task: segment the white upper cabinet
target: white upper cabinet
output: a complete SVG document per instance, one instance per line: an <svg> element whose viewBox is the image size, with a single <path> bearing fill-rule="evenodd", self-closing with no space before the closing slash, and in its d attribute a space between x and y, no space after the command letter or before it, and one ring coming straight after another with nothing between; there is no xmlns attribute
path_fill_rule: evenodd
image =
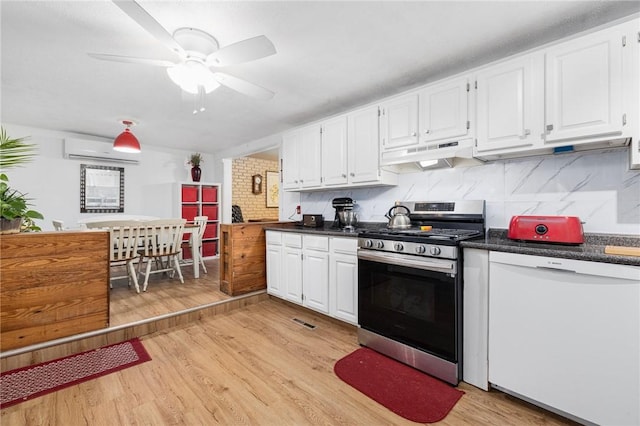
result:
<svg viewBox="0 0 640 426"><path fill-rule="evenodd" d="M427 86L419 93L419 107L420 141L424 143L449 139L463 139L469 134L470 123L469 118L469 80L466 76Z"/></svg>
<svg viewBox="0 0 640 426"><path fill-rule="evenodd" d="M348 177L349 183L356 184L375 182L381 179L381 174L379 162L379 131L378 118L379 110L376 106L358 110L350 113L347 115L348 141Z"/></svg>
<svg viewBox="0 0 640 426"><path fill-rule="evenodd" d="M550 47L545 50L546 69L545 120L547 142L581 140L577 142L588 142L590 138L610 138L623 136L624 126L622 95L623 76L622 67L623 36L620 25Z"/></svg>
<svg viewBox="0 0 640 426"><path fill-rule="evenodd" d="M543 115L544 107L543 101L544 91L544 57L542 53L534 53L520 57L480 70L476 75L475 83L477 112L476 151L482 152L508 149L512 152L515 148L528 149L543 146L544 119Z"/></svg>
<svg viewBox="0 0 640 426"><path fill-rule="evenodd" d="M313 188L320 187L321 183L321 162L322 154L321 130L320 126L314 125L303 128L301 132L301 144L298 148L299 169L300 183L301 188Z"/></svg>
<svg viewBox="0 0 640 426"><path fill-rule="evenodd" d="M283 189L288 190L294 189L299 189L300 186L298 153L301 142L301 132L298 130L283 134L282 145L282 163L283 185Z"/></svg>
<svg viewBox="0 0 640 426"><path fill-rule="evenodd" d="M288 132L283 137L283 189L291 191L303 191L319 189L330 189L351 186L397 185L397 173L380 168L379 110L378 105L358 110L326 120L318 124L311 125Z"/></svg>
<svg viewBox="0 0 640 426"><path fill-rule="evenodd" d="M288 190L296 190L319 187L321 183L321 128L317 125L312 125L286 133L283 137L283 189Z"/></svg>
<svg viewBox="0 0 640 426"><path fill-rule="evenodd" d="M348 170L347 123L347 116L339 116L339 117L323 122L321 126L322 132L322 176L323 184L327 186L336 185L345 185L348 181Z"/></svg>
<svg viewBox="0 0 640 426"><path fill-rule="evenodd" d="M417 145L419 141L418 134L418 101L419 97L417 92L390 99L381 105L380 129L381 133L381 146L383 151L387 151Z"/></svg>

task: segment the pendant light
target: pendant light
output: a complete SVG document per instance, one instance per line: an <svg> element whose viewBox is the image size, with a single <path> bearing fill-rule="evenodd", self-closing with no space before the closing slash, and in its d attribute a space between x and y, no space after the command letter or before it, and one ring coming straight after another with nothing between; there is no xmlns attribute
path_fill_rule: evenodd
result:
<svg viewBox="0 0 640 426"><path fill-rule="evenodd" d="M113 145L113 149L120 152L136 153L140 153L141 150L139 141L131 132L129 128L135 124L133 121L127 120L123 120L122 122L127 128L119 135L115 138Z"/></svg>

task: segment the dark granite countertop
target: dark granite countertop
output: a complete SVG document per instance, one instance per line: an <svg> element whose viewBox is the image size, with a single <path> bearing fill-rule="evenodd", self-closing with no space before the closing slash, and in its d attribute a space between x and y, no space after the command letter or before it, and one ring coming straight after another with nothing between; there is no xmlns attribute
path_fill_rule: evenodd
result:
<svg viewBox="0 0 640 426"><path fill-rule="evenodd" d="M323 227L316 228L308 227L304 227L300 224L286 228L270 228L267 224L263 229L268 230L308 234L347 237L354 238L358 238L358 232L364 229L377 229L386 226L386 223L374 222L365 222L359 223L355 231L350 232L334 227L332 220L324 223Z"/></svg>
<svg viewBox="0 0 640 426"><path fill-rule="evenodd" d="M640 236L609 234L585 234L585 243L578 245L573 245L517 241L507 239L507 229L489 229L486 238L460 242L462 248L473 248L522 254L611 263L636 266L640 266L640 257L636 256L613 255L604 253L605 246L610 245L617 246L640 247ZM358 231L364 229L378 228L386 225L382 223L360 223L355 232L349 232L334 228L332 222L326 222L323 227L317 228L305 227L298 225L286 228L271 228L266 224L263 229L285 232L353 238L358 237Z"/></svg>
<svg viewBox="0 0 640 426"><path fill-rule="evenodd" d="M640 266L640 257L636 256L613 255L604 253L605 246L610 245L615 246L640 247L640 237L636 236L609 234L585 234L585 243L578 245L572 245L517 241L507 239L507 229L490 229L485 239L461 242L461 246L465 248L474 248L513 253L553 257L628 265Z"/></svg>

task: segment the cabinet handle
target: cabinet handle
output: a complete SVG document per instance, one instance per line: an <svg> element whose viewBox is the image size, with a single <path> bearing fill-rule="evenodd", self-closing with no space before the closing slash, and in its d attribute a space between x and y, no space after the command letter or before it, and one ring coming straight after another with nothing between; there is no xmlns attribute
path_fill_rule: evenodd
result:
<svg viewBox="0 0 640 426"><path fill-rule="evenodd" d="M342 177L345 178L348 176L346 174L342 174Z"/></svg>
<svg viewBox="0 0 640 426"><path fill-rule="evenodd" d="M412 132L411 135L413 137L414 137L418 134L416 132Z"/></svg>
<svg viewBox="0 0 640 426"><path fill-rule="evenodd" d="M430 134L430 130L429 129L425 130L424 134L425 133L426 134Z"/></svg>
<svg viewBox="0 0 640 426"><path fill-rule="evenodd" d="M350 174L351 177L354 177L355 175L354 171L353 173L352 171Z"/></svg>
<svg viewBox="0 0 640 426"><path fill-rule="evenodd" d="M546 125L546 127L547 133L551 132L554 128L554 125L552 124L548 125Z"/></svg>
<svg viewBox="0 0 640 426"><path fill-rule="evenodd" d="M521 139L524 139L531 134L531 130L529 129L524 129L522 134L518 137Z"/></svg>

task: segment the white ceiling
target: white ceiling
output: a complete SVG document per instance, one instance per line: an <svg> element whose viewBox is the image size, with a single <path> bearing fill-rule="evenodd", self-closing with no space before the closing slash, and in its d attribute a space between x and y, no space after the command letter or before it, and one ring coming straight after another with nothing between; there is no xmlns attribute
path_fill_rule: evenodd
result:
<svg viewBox="0 0 640 426"><path fill-rule="evenodd" d="M277 55L226 68L227 72L275 91L275 97L267 101L253 99L223 87L206 96L206 112L192 115L193 100L185 97L169 79L164 68L95 60L87 52L175 60L176 56L110 1L1 1L2 122L113 138L122 131L121 119L132 119L139 124L132 130L143 144L211 153L242 144L418 86L456 72L640 11L640 1L505 1L501 2L363 1L138 1L169 33L180 27L195 27L211 33L222 47L263 33L275 44Z"/></svg>

